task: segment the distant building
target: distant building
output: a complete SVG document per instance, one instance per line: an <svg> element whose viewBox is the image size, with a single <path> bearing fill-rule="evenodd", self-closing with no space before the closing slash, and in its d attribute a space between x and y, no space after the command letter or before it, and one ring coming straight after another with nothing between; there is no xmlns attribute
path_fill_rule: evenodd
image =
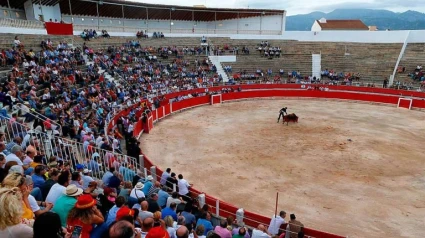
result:
<svg viewBox="0 0 425 238"><path fill-rule="evenodd" d="M377 31L378 30L377 26L369 26L368 29L369 27L369 31Z"/></svg>
<svg viewBox="0 0 425 238"><path fill-rule="evenodd" d="M367 31L370 29L360 20L327 20L324 18L315 21L312 26L311 31L363 31Z"/></svg>

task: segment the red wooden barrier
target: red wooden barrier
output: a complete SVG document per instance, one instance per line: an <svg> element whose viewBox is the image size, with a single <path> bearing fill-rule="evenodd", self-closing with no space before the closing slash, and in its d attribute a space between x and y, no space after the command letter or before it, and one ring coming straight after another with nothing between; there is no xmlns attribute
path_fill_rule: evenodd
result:
<svg viewBox="0 0 425 238"><path fill-rule="evenodd" d="M60 23L50 22L45 22L45 27L48 35L73 35L73 24Z"/></svg>

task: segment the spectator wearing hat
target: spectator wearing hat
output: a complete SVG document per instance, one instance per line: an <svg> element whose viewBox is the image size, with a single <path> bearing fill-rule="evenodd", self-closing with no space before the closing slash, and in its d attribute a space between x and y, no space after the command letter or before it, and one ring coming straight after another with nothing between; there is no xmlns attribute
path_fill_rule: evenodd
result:
<svg viewBox="0 0 425 238"><path fill-rule="evenodd" d="M170 238L168 231L166 230L164 226L160 224L156 225L154 223L154 227L151 228L145 237L146 238Z"/></svg>
<svg viewBox="0 0 425 238"><path fill-rule="evenodd" d="M146 183L145 181L143 190L144 194L148 194L150 189L153 185L152 180L153 182L153 177L152 175L148 175L146 178Z"/></svg>
<svg viewBox="0 0 425 238"><path fill-rule="evenodd" d="M68 216L70 210L74 207L78 197L83 193L83 190L71 184L67 186L65 192L64 190L64 195L63 195L57 199L56 204L53 208L53 210L52 211L58 214L60 218L62 227L66 227L67 216Z"/></svg>
<svg viewBox="0 0 425 238"><path fill-rule="evenodd" d="M130 197L132 197L136 199L142 198L146 196L145 195L143 191L142 190L144 187L143 183L139 182L135 185L135 186L130 193Z"/></svg>
<svg viewBox="0 0 425 238"><path fill-rule="evenodd" d="M70 180L70 175L69 171L64 171L58 176L58 180L57 183L52 186L46 198L46 202L50 202L54 205L59 197L65 192L66 188L69 184Z"/></svg>
<svg viewBox="0 0 425 238"><path fill-rule="evenodd" d="M89 238L90 234L93 229L93 225L99 225L104 222L104 218L100 211L96 208L96 200L91 197L93 196L85 194L78 197L75 206L70 211L67 218L67 229L69 233L72 233L77 226L81 227L82 231L80 237L83 238Z"/></svg>
<svg viewBox="0 0 425 238"><path fill-rule="evenodd" d="M103 193L99 194L97 198L98 203L97 204L98 209L101 211L103 216L106 217L106 216L108 212L115 204L116 199L117 195L111 188L107 187L106 186L103 190Z"/></svg>
<svg viewBox="0 0 425 238"><path fill-rule="evenodd" d="M298 233L303 230L304 225L302 223L297 220L295 214L290 214L290 220L287 225L286 230L285 238L296 238L298 237Z"/></svg>
<svg viewBox="0 0 425 238"><path fill-rule="evenodd" d="M83 170L83 174L82 178L83 184L82 183L83 190L86 190L88 187L90 182L94 181L94 179L90 176L92 171L86 168Z"/></svg>
<svg viewBox="0 0 425 238"><path fill-rule="evenodd" d="M84 165L82 164L76 164L76 167L75 167L77 171L81 174L81 177L83 175L84 167Z"/></svg>
<svg viewBox="0 0 425 238"><path fill-rule="evenodd" d="M134 216L134 212L135 213L133 209L131 209L125 205L121 207L117 212L116 217L116 221L119 221L123 219L127 216L131 217L132 220Z"/></svg>

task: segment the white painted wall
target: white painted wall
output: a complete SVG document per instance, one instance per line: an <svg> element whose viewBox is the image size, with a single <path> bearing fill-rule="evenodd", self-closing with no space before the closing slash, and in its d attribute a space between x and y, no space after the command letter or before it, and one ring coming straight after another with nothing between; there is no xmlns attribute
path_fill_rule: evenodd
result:
<svg viewBox="0 0 425 238"><path fill-rule="evenodd" d="M36 4L33 4L33 7L34 15L36 19L34 20L38 20L38 16L43 14L45 22L46 21L49 21L51 18L54 22L56 18L59 22L61 19L60 6L57 4L53 6L48 6Z"/></svg>
<svg viewBox="0 0 425 238"><path fill-rule="evenodd" d="M282 15L276 15L274 16L253 17L247 18L235 19L212 22L196 22L196 27L194 21L182 21L172 20L173 24L172 29L187 29L191 30L192 28L196 29L221 30L225 30L256 31L260 31L260 29L264 31L282 31ZM152 29L154 28L161 29L170 29L170 20L141 20L127 19L123 20L118 18L99 18L99 26L122 26L123 22L126 27L134 27L144 29L148 27ZM70 15L63 15L62 17L65 22L72 22L78 25L86 25L94 27L98 25L98 21L97 17L79 16L73 16L73 22ZM284 23L283 28L284 30Z"/></svg>
<svg viewBox="0 0 425 238"><path fill-rule="evenodd" d="M317 32L322 30L322 29L318 22L316 21L315 20L311 28L311 31Z"/></svg>
<svg viewBox="0 0 425 238"><path fill-rule="evenodd" d="M313 42L347 42L370 43L403 43L408 36L407 43L425 43L425 30L418 30L416 31L404 31L323 31L319 32L301 31L296 31L286 32L282 35L277 35L233 34L195 34L189 33L187 34L167 33L165 37L194 37L199 38L203 35L210 37L229 37L232 39L246 39L267 40L293 40ZM44 35L47 34L44 30L8 27L0 26L0 33L38 34ZM124 32L115 32L111 31L108 33L112 36L123 36L134 37L135 35L134 31ZM74 35L79 35L82 31L74 31Z"/></svg>
<svg viewBox="0 0 425 238"><path fill-rule="evenodd" d="M284 31L285 33L286 27L286 10L282 16L282 27L281 29L282 35Z"/></svg>

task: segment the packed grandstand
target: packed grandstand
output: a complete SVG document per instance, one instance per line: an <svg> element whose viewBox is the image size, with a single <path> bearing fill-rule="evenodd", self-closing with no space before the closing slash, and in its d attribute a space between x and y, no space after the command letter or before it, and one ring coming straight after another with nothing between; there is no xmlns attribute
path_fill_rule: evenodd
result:
<svg viewBox="0 0 425 238"><path fill-rule="evenodd" d="M245 211L201 192L202 188L192 186L184 178L185 171L162 170L144 155L138 139L144 133L149 133L157 121L170 114L191 107L247 97L298 96L314 90L316 97L328 97L325 92L334 88L361 93L334 96L354 100L371 100L367 93L387 95L379 99L381 103L398 104L400 94L424 99L424 77L420 55L424 49L424 43L402 43L314 42L277 39L269 35L283 34L285 11L261 10L202 9L182 9L178 6L144 5L139 3L120 5L120 1L62 1L44 0L35 2L47 7L60 6L60 10L43 19L51 31L73 22L75 31L70 34L47 34L38 21L14 19L3 19L0 61L2 70L0 136L0 237L38 238L63 237L134 237L159 238L216 237L228 238L253 237L343 237L313 229L299 221L291 211L277 211L272 218ZM221 22L251 18L276 17L280 22L279 28L239 29L217 30ZM163 19L169 28L126 27L122 19ZM194 20L199 26L204 21L215 21L214 29L183 26L179 29L170 29L181 22ZM1 1L11 14L23 12L24 1ZM296 94L260 91L248 96L244 91L265 89L297 89ZM213 35L217 33L262 35L261 39L237 38ZM321 52L321 68L312 70L312 55ZM217 56L236 56L237 61L221 63L215 60ZM425 108L424 100L414 99L408 108ZM106 20L123 22L121 27L101 25ZM88 23L96 17L97 23L84 25L84 17ZM405 57L398 58L402 49ZM146 7L146 13L137 9ZM15 34L27 30L26 34Z"/></svg>

